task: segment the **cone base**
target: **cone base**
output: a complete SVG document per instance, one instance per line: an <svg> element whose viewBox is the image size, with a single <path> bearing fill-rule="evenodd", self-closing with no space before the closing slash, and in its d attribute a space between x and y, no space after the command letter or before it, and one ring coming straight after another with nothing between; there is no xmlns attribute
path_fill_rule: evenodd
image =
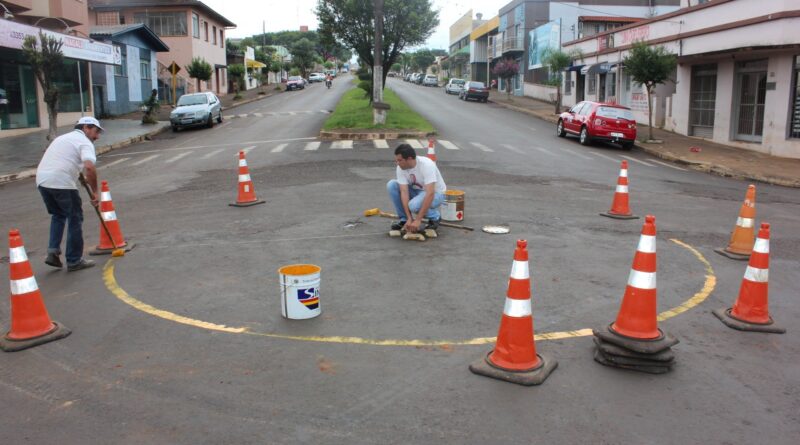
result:
<svg viewBox="0 0 800 445"><path fill-rule="evenodd" d="M750 259L750 254L741 254L729 251L727 248L718 248L713 251L723 256L727 257L731 259L744 261Z"/></svg>
<svg viewBox="0 0 800 445"><path fill-rule="evenodd" d="M601 213L598 215L604 216L610 218L623 220L638 219L641 217L631 214L626 215L622 214L618 214L607 212L603 212L605 213Z"/></svg>
<svg viewBox="0 0 800 445"><path fill-rule="evenodd" d="M663 374L671 371L672 367L671 365L631 365L614 362L610 360L598 349L594 352L594 360L602 365L612 367L634 371L642 372L652 374Z"/></svg>
<svg viewBox="0 0 800 445"><path fill-rule="evenodd" d="M255 200L257 201L247 202L243 202L229 203L229 206L238 207L249 207L254 206L259 204L263 204L266 202L263 200Z"/></svg>
<svg viewBox="0 0 800 445"><path fill-rule="evenodd" d="M108 255L112 254L116 250L121 249L127 252L131 251L136 245L135 243L128 242L123 246L118 246L117 249L112 248L108 249L104 249L97 246L90 251L89 255L95 256L102 255Z"/></svg>
<svg viewBox="0 0 800 445"><path fill-rule="evenodd" d="M661 335L654 339L640 339L624 336L612 330L610 325L600 329L593 329L593 334L601 340L621 347L634 352L645 354L655 354L665 350L678 343L677 339L659 329Z"/></svg>
<svg viewBox="0 0 800 445"><path fill-rule="evenodd" d="M541 385L558 365L556 360L546 355L541 354L537 354L540 360L540 365L532 370L526 371L514 371L501 369L489 363L488 358L493 351L490 351L487 355L469 365L469 370L475 374L497 379L526 386Z"/></svg>
<svg viewBox="0 0 800 445"><path fill-rule="evenodd" d="M645 364L644 361L653 364L666 364L674 361L675 356L671 349L667 349L654 354L643 354L628 350L619 346L604 341L596 337L592 337L597 348L602 352L605 357L614 357L622 359L631 359L644 362L638 364ZM633 362L629 363L625 363L625 361L620 361L620 363L627 364L633 364Z"/></svg>
<svg viewBox="0 0 800 445"><path fill-rule="evenodd" d="M756 324L740 320L731 316L731 308L713 310L712 312L722 323L731 328L742 331L746 331L768 333L773 333L782 334L786 332L786 329L775 324L771 317L769 324Z"/></svg>
<svg viewBox="0 0 800 445"><path fill-rule="evenodd" d="M43 335L36 337L22 340L10 339L6 336L0 337L0 349L6 352L13 352L22 350L60 339L70 336L71 332L68 328L53 320L54 329Z"/></svg>

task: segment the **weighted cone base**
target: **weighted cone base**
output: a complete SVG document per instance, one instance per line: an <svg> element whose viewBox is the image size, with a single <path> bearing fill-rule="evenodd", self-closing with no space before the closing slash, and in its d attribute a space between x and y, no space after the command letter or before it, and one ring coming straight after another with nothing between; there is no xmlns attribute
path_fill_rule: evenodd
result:
<svg viewBox="0 0 800 445"><path fill-rule="evenodd" d="M610 212L599 213L601 214L599 215L615 219L626 220L635 219L639 219L639 216L638 216L631 214L627 215L610 213Z"/></svg>
<svg viewBox="0 0 800 445"><path fill-rule="evenodd" d="M593 329L593 334L602 340L632 351L644 354L655 354L665 350L678 343L677 339L659 329L661 335L653 339L642 339L634 338L622 335L612 330L610 324L604 328L598 329Z"/></svg>
<svg viewBox="0 0 800 445"><path fill-rule="evenodd" d="M263 204L266 202L263 200L258 200L256 201L240 203L239 202L233 203L229 203L229 206L238 207L249 207L254 206L259 204Z"/></svg>
<svg viewBox="0 0 800 445"><path fill-rule="evenodd" d="M54 328L49 332L43 335L37 337L21 340L11 339L6 336L0 338L0 349L6 352L13 352L22 350L53 341L67 337L71 334L70 330L56 321L52 321Z"/></svg>
<svg viewBox="0 0 800 445"><path fill-rule="evenodd" d="M425 236L419 233L407 233L401 237L405 240L425 241L426 240Z"/></svg>
<svg viewBox="0 0 800 445"><path fill-rule="evenodd" d="M541 362L539 367L526 371L515 371L503 369L490 364L488 356L494 351L490 351L487 355L469 365L469 370L475 374L497 379L526 386L538 385L544 382L547 378L558 365L556 360L546 355L541 354L537 354Z"/></svg>
<svg viewBox="0 0 800 445"><path fill-rule="evenodd" d="M390 230L389 232L389 236L392 237L400 237L402 236L402 232L399 230Z"/></svg>
<svg viewBox="0 0 800 445"><path fill-rule="evenodd" d="M647 365L630 365L612 362L605 357L600 350L596 350L594 356L594 360L603 365L606 366L635 371L653 374L663 374L668 372L671 370L671 366L663 365L655 365L651 366Z"/></svg>
<svg viewBox="0 0 800 445"><path fill-rule="evenodd" d="M626 358L642 360L648 360L654 362L658 362L669 363L674 361L675 356L671 349L667 349L654 354L642 354L634 352L610 343L605 342L594 336L593 340L598 349L606 356L613 356L622 358Z"/></svg>
<svg viewBox="0 0 800 445"><path fill-rule="evenodd" d="M113 253L116 249L112 248L108 249L102 249L98 246L97 246L89 252L89 255L95 256L102 255L109 255ZM122 249L126 252L130 251L135 247L135 243L128 242L123 246L118 246L118 249Z"/></svg>
<svg viewBox="0 0 800 445"><path fill-rule="evenodd" d="M713 251L723 256L727 257L731 259L744 261L750 258L750 254L740 254L733 252L728 251L727 248L718 248Z"/></svg>
<svg viewBox="0 0 800 445"><path fill-rule="evenodd" d="M742 331L747 331L767 333L773 333L782 334L786 332L786 329L775 324L771 317L769 324L756 324L744 321L734 318L731 314L731 309L718 309L711 312L728 327Z"/></svg>

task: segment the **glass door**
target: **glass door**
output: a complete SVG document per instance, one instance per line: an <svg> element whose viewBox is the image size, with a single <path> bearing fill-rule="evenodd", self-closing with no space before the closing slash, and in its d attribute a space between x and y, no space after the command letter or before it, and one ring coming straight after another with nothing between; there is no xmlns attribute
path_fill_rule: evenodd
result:
<svg viewBox="0 0 800 445"><path fill-rule="evenodd" d="M763 133L763 125L767 75L767 60L743 62L737 65L736 86L737 84L736 99L735 139L751 142L761 142Z"/></svg>
<svg viewBox="0 0 800 445"><path fill-rule="evenodd" d="M689 111L690 135L706 138L713 138L715 115L715 107L717 76L717 67L715 63L708 65L696 65L692 67L692 74L690 92L690 107Z"/></svg>

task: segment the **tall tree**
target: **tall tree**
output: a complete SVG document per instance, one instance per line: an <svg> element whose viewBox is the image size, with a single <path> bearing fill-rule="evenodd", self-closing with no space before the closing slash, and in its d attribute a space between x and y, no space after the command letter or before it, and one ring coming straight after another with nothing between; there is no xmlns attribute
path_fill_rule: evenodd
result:
<svg viewBox="0 0 800 445"><path fill-rule="evenodd" d="M44 93L44 99L47 109L49 126L47 140L53 140L57 135L57 122L59 91L55 81L56 76L63 70L63 65L62 41L39 32L39 39L41 50L35 37L31 36L26 37L23 42L22 50L36 77Z"/></svg>
<svg viewBox="0 0 800 445"><path fill-rule="evenodd" d="M507 99L511 101L511 81L519 72L519 66L513 59L506 59L497 63L492 71L497 76L505 81L506 85Z"/></svg>
<svg viewBox="0 0 800 445"><path fill-rule="evenodd" d="M677 59L675 55L667 51L663 46L651 47L645 42L640 41L634 43L628 55L624 59L624 68L636 83L644 85L646 89L648 98L648 139L653 140L652 125L652 93L656 86L667 81L674 72L677 64Z"/></svg>
<svg viewBox="0 0 800 445"><path fill-rule="evenodd" d="M212 74L212 67L204 58L196 57L192 59L190 64L185 67L187 72L190 77L196 79L197 83L197 92L201 92L201 81L209 81Z"/></svg>
<svg viewBox="0 0 800 445"><path fill-rule="evenodd" d="M303 38L291 45L290 52L292 54L293 62L300 71L303 77L307 77L307 70L311 67L313 67L317 57L317 53L313 44L309 39Z"/></svg>
<svg viewBox="0 0 800 445"><path fill-rule="evenodd" d="M240 64L232 64L228 66L228 75L233 81L234 91L235 95L234 98L237 99L241 97L239 93L242 87L244 82L244 78L246 71L244 65Z"/></svg>
<svg viewBox="0 0 800 445"><path fill-rule="evenodd" d="M420 49L413 54L413 62L423 73L427 72L428 67L430 67L435 62L435 57L430 50L426 49Z"/></svg>
<svg viewBox="0 0 800 445"><path fill-rule="evenodd" d="M374 9L373 0L318 0L316 12L320 23L318 33L323 44L338 42L344 46L352 48L364 63L369 66L374 66L374 43L375 27L373 13ZM384 85L390 67L395 63L405 47L424 43L439 24L438 11L433 10L431 0L385 0L383 41L381 52Z"/></svg>
<svg viewBox="0 0 800 445"><path fill-rule="evenodd" d="M554 84L557 88L557 97L555 103L555 115L560 113L562 98L562 85L563 71L576 59L583 59L583 55L581 51L577 49L566 53L559 48L548 47L543 51L542 59L543 63L548 69Z"/></svg>

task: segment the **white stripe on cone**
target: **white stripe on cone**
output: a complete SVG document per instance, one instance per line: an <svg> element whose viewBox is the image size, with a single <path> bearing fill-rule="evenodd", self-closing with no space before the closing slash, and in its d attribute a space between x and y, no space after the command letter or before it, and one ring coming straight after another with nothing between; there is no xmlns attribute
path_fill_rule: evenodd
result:
<svg viewBox="0 0 800 445"><path fill-rule="evenodd" d="M637 248L638 251L644 253L656 253L656 237L648 235L641 235L638 247Z"/></svg>
<svg viewBox="0 0 800 445"><path fill-rule="evenodd" d="M101 201L106 202L112 201L112 198L110 192L101 192Z"/></svg>
<svg viewBox="0 0 800 445"><path fill-rule="evenodd" d="M769 240L760 238L757 238L753 248L753 252L767 254L769 253Z"/></svg>
<svg viewBox="0 0 800 445"><path fill-rule="evenodd" d="M619 193L628 193L628 186L626 185L617 185L616 188L616 192Z"/></svg>
<svg viewBox="0 0 800 445"><path fill-rule="evenodd" d="M628 177L628 173L627 169L621 169L620 172L619 176L627 178Z"/></svg>
<svg viewBox="0 0 800 445"><path fill-rule="evenodd" d="M14 248L9 248L9 261L11 264L20 263L28 261L28 258L24 247L18 247Z"/></svg>
<svg viewBox="0 0 800 445"><path fill-rule="evenodd" d="M518 261L514 260L512 265L512 269L510 275L511 278L520 280L525 279L529 279L529 267L527 261Z"/></svg>
<svg viewBox="0 0 800 445"><path fill-rule="evenodd" d="M628 285L636 288L645 290L652 289L656 289L656 272L643 272L632 269L630 273L628 281Z"/></svg>
<svg viewBox="0 0 800 445"><path fill-rule="evenodd" d="M506 298L504 310L504 315L517 318L531 316L532 312L531 307L531 303L530 299L520 300L510 298Z"/></svg>
<svg viewBox="0 0 800 445"><path fill-rule="evenodd" d="M746 218L738 217L737 220L737 226L745 228L753 228L754 226L754 219L750 218Z"/></svg>
<svg viewBox="0 0 800 445"><path fill-rule="evenodd" d="M245 174L247 175L239 175L239 182L247 182L251 181L251 178L249 174Z"/></svg>
<svg viewBox="0 0 800 445"><path fill-rule="evenodd" d="M116 221L117 219L115 211L111 211L107 212L101 212L104 221Z"/></svg>
<svg viewBox="0 0 800 445"><path fill-rule="evenodd" d="M749 281L759 283L767 283L768 281L769 269L763 269L757 268L750 266L748 266L744 275L744 278Z"/></svg>
<svg viewBox="0 0 800 445"><path fill-rule="evenodd" d="M12 295L19 295L29 293L38 290L38 286L34 277L31 277L18 280L10 280L10 289Z"/></svg>
<svg viewBox="0 0 800 445"><path fill-rule="evenodd" d="M239 162L239 167L246 167L247 165L247 163L245 159L240 159Z"/></svg>

